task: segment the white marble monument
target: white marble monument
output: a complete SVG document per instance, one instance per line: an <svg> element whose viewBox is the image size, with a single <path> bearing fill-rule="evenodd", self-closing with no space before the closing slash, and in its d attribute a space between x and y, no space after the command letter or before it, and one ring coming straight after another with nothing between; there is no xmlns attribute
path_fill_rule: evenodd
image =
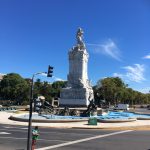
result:
<svg viewBox="0 0 150 150"><path fill-rule="evenodd" d="M62 89L61 93L60 94L60 102L59 100L60 106L71 106L75 107L84 106L88 106L90 101L94 99L92 87L89 80L88 79L87 71L87 67L89 55L86 49L85 44L83 41L83 31L80 27L77 32L76 39L77 37L77 45L72 48L69 52L68 54L69 56L69 73L67 77L68 81L67 87Z"/></svg>

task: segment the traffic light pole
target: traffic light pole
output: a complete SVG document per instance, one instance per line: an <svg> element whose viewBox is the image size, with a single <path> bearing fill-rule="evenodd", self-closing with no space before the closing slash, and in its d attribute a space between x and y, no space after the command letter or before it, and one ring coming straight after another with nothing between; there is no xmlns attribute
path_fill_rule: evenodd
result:
<svg viewBox="0 0 150 150"><path fill-rule="evenodd" d="M34 83L34 78L35 74L33 74L32 81L31 80L31 85L30 98L30 105L29 116L28 129L28 133L27 146L27 150L30 150L31 148L31 134L32 120L32 110L33 96L33 89L34 85L33 87Z"/></svg>
<svg viewBox="0 0 150 150"><path fill-rule="evenodd" d="M45 73L43 74L47 74L47 77L52 77L53 69L53 67L49 66L48 71L49 72L41 72L33 74L31 82L31 86L30 97L30 104L29 117L28 126L28 130L27 145L27 150L31 150L31 134L32 120L32 115L33 107L32 109L33 99L33 95L34 83L34 79L35 75L41 74Z"/></svg>

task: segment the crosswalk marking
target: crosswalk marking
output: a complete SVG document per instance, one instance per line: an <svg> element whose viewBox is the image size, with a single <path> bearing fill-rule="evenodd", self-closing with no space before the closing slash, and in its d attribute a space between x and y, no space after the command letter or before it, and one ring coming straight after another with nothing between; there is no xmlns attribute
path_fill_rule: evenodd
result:
<svg viewBox="0 0 150 150"><path fill-rule="evenodd" d="M0 132L0 134L10 134L12 133L4 132Z"/></svg>
<svg viewBox="0 0 150 150"><path fill-rule="evenodd" d="M18 129L22 129L25 130L29 128L20 128Z"/></svg>
<svg viewBox="0 0 150 150"><path fill-rule="evenodd" d="M6 127L8 126L4 127L5 128L15 128L13 127Z"/></svg>

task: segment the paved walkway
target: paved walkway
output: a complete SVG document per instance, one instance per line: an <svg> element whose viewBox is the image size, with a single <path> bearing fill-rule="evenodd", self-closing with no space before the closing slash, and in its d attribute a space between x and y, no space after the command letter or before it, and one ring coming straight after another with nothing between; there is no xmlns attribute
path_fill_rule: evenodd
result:
<svg viewBox="0 0 150 150"><path fill-rule="evenodd" d="M87 121L83 122L79 122L63 123L32 123L33 126L41 126L60 128L85 128L102 129L142 129L140 130L148 129L149 131L150 127L150 120L139 120L132 122L116 123L101 123L99 122L97 126L92 125L88 125L88 123ZM10 120L8 118L12 115L14 115L14 113L2 112L0 112L0 123L3 124L20 125L28 125L28 122L22 122Z"/></svg>

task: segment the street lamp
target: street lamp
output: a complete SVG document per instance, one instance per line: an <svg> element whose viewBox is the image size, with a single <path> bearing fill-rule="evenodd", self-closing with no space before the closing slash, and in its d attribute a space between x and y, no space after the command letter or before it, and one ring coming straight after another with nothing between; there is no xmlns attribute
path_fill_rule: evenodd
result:
<svg viewBox="0 0 150 150"><path fill-rule="evenodd" d="M31 131L32 117L32 110L33 96L34 82L34 78L36 75L43 74L47 74L47 72L40 72L33 74L31 82L31 86L30 97L30 107L29 114L28 129L28 133L27 146L27 150L30 150L31 146L31 139L30 141L31 137Z"/></svg>
<svg viewBox="0 0 150 150"><path fill-rule="evenodd" d="M52 76L53 71L53 67L49 65L48 68L48 72L40 72L33 74L31 82L31 86L30 97L30 107L29 114L28 129L28 133L27 146L27 150L30 150L31 146L31 139L30 141L31 137L31 131L32 117L32 110L33 96L34 82L34 78L36 75L43 74L47 74L47 77L52 77L53 75Z"/></svg>

